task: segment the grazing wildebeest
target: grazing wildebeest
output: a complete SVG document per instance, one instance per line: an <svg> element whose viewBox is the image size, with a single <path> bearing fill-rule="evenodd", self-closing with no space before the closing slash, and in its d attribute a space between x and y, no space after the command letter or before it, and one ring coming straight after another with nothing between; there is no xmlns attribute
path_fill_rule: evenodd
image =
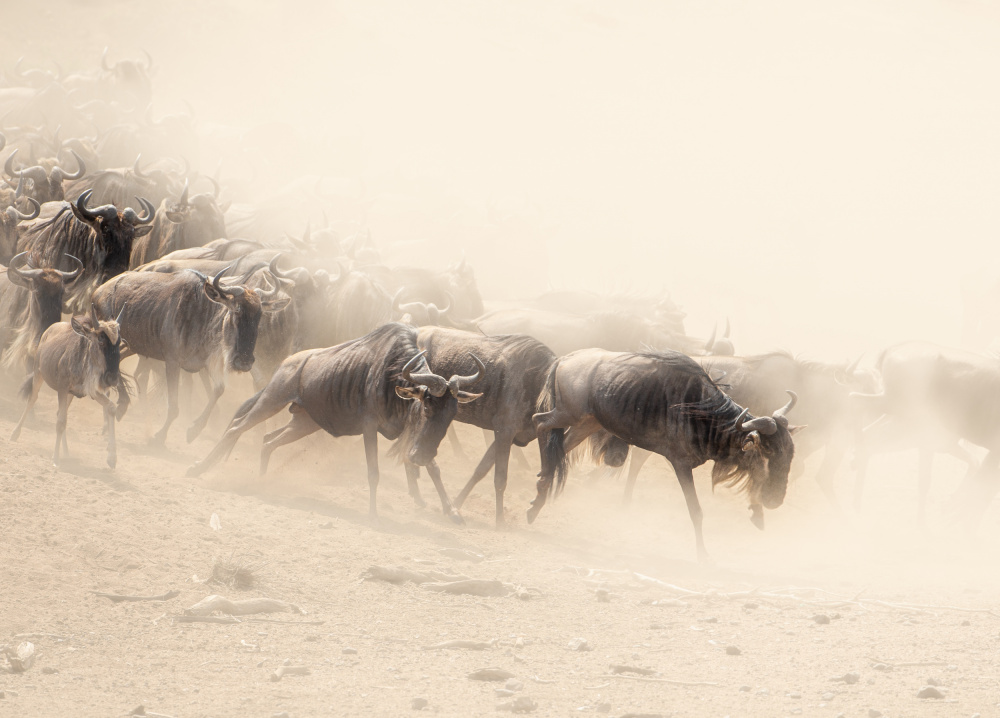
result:
<svg viewBox="0 0 1000 718"><path fill-rule="evenodd" d="M78 168L75 173L71 173L61 167L57 166L49 171L39 165L14 170L13 163L18 150L14 150L8 157L4 166L5 173L12 179L17 178L29 181L24 190L24 195L33 199L42 204L53 201L61 201L65 199L62 182L66 180L78 180L86 174L86 166L84 161L75 151L71 151L77 162Z"/></svg>
<svg viewBox="0 0 1000 718"><path fill-rule="evenodd" d="M33 200L28 200L33 209L31 214L22 213L16 206L10 206L0 212L0 264L8 264L16 253L19 234L18 226L20 222L34 220L39 216L41 209L39 204Z"/></svg>
<svg viewBox="0 0 1000 718"><path fill-rule="evenodd" d="M227 237L223 214L212 194L204 193L189 197L189 188L187 182L176 202L164 199L154 221L152 230L147 236L136 241L133 246L129 268L135 268L164 256L177 250L200 247L211 241Z"/></svg>
<svg viewBox="0 0 1000 718"><path fill-rule="evenodd" d="M870 415L878 418L862 432L857 454L856 505L860 506L867 465L871 454L895 450L917 448L919 453L918 484L918 521L923 523L934 453L949 453L970 465L966 484L961 491L984 492L995 483L995 473L1000 462L1000 359L971 352L943 347L929 343L912 341L890 347L881 354L876 365L881 374L881 391L851 394L852 398ZM962 439L989 452L981 464L957 442ZM993 494L975 499L968 508L982 512Z"/></svg>
<svg viewBox="0 0 1000 718"><path fill-rule="evenodd" d="M154 443L163 444L169 428L178 415L178 384L181 369L193 373L207 369L209 401L204 411L187 430L187 442L193 441L205 427L215 405L225 390L225 375L228 370L247 372L252 368L261 312L281 309L288 299L262 299L263 291L242 286L223 286L220 282L224 271L211 278L192 269L177 273L131 272L117 276L99 287L93 294L93 301L100 317L119 317L123 337L128 346L127 354L163 361L165 365L168 398L167 415L164 425L153 437ZM123 414L128 402L119 402L119 417Z"/></svg>
<svg viewBox="0 0 1000 718"><path fill-rule="evenodd" d="M78 257L84 265L83 275L75 284L67 302L69 308L89 303L89 296L93 288L128 270L133 241L150 231L155 214L155 208L144 198L136 198L146 211L145 216L139 216L131 207L121 210L110 204L89 209L88 204L90 191L81 195L75 203L49 203L43 216L23 226L18 245L19 252L28 251L41 264L57 266L64 254Z"/></svg>
<svg viewBox="0 0 1000 718"><path fill-rule="evenodd" d="M476 484L494 467L494 485L496 500L496 524L498 528L504 525L504 494L507 483L511 445L523 447L536 438L536 432L532 417L550 368L556 358L549 348L531 337L516 335L485 337L479 334L453 329L425 326L418 331L418 347L427 353L429 363L445 375L467 373L476 368L471 356L480 358L490 369L479 385L483 397L472 403L460 404L455 420L493 432L493 439L470 479L455 500L456 510L460 508ZM407 464L408 475L419 470ZM412 493L416 488L415 481L410 484Z"/></svg>
<svg viewBox="0 0 1000 718"><path fill-rule="evenodd" d="M453 376L449 381L432 372L422 352L418 352L416 329L405 324L389 323L362 337L333 347L300 352L284 360L266 387L239 408L221 440L207 457L190 468L187 475L195 477L228 456L242 434L290 405L292 419L287 425L266 435L261 455L261 474L265 473L270 455L275 449L322 429L334 436L363 435L365 445L370 493L370 516L377 517L376 492L379 479L377 435L393 440L408 432L406 461L417 466L426 466L441 500L443 513L461 521L446 494L435 459L438 447L460 405L480 398L461 389L476 382L483 374L481 367L471 376Z"/></svg>
<svg viewBox="0 0 1000 718"><path fill-rule="evenodd" d="M49 326L60 321L65 287L76 279L82 272L82 263L75 257L68 257L77 267L69 272L50 268L37 268L33 266L29 254L25 252L14 257L4 273L0 275L0 353L4 367L11 367L20 364L31 370L34 365L35 350L42 335Z"/></svg>
<svg viewBox="0 0 1000 718"><path fill-rule="evenodd" d="M27 400L23 414L11 436L11 441L17 441L27 416L35 403L43 380L58 393L58 405L53 463L58 467L60 460L60 447L68 452L65 435L68 408L73 398L89 396L104 407L104 429L108 436L107 464L112 469L116 465L115 424L115 404L109 396L111 388L117 388L120 402L124 384L120 373L121 337L117 320L100 321L92 307L89 317L73 317L70 322L58 322L50 326L43 334L39 343L35 368L21 387L21 396Z"/></svg>
<svg viewBox="0 0 1000 718"><path fill-rule="evenodd" d="M535 519L552 488L559 489L565 475L567 453L596 431L603 430L630 444L664 456L673 467L684 494L694 529L699 558L707 558L702 535L702 512L695 489L692 469L713 459L712 486L721 483L746 490L752 507L778 508L784 500L794 447L791 435L800 427L790 426L785 415L794 407L796 396L790 391L791 401L772 415L755 418L729 398L694 360L678 352L650 353L617 353L591 348L560 358L551 368L534 420L542 450L543 465L536 498L528 512L529 523Z"/></svg>
<svg viewBox="0 0 1000 718"><path fill-rule="evenodd" d="M748 357L701 357L695 358L709 374L725 384L725 391L734 401L757 415L771 414L786 402L786 390L792 389L799 398L794 410L789 413L789 419L801 426L810 427L796 443L796 460L792 470L798 473L802 468L802 460L818 450L823 450L823 459L815 474L815 480L828 499L837 507L834 479L848 449L854 446L863 424L863 416L849 396L851 391L871 391L876 383L872 373L858 369L858 360L849 365L805 360L783 352L772 352ZM625 494L626 504L630 501L637 473L650 453L639 450L633 452ZM752 517L759 528L763 528L761 514Z"/></svg>

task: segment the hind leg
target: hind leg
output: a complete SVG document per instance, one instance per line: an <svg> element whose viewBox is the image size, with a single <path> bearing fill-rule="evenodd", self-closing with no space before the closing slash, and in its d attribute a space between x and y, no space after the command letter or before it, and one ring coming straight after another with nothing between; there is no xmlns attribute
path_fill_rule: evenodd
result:
<svg viewBox="0 0 1000 718"><path fill-rule="evenodd" d="M97 394L94 398L103 406L104 412L104 432L108 438L107 457L106 461L109 468L115 469L117 460L115 430L115 405L107 395L103 394Z"/></svg>
<svg viewBox="0 0 1000 718"><path fill-rule="evenodd" d="M457 496L454 504L456 508L461 508L470 493L477 483L482 480L494 464L495 458L495 441L490 443L480 462L474 471L473 475Z"/></svg>
<svg viewBox="0 0 1000 718"><path fill-rule="evenodd" d="M208 402L203 412L189 427L186 436L188 444L192 442L204 429L219 399L225 390L224 373L221 367L214 367L210 369L204 369L199 373L208 396Z"/></svg>
<svg viewBox="0 0 1000 718"><path fill-rule="evenodd" d="M426 467L428 473L439 495L442 506L442 510L443 514L449 517L455 523L463 525L464 521L452 505L442 482L440 470L436 462L432 460Z"/></svg>
<svg viewBox="0 0 1000 718"><path fill-rule="evenodd" d="M172 423L177 417L179 413L178 400L178 396L180 373L180 368L177 364L167 363L165 367L167 390L167 413L165 421L161 429L154 434L150 442L156 445L164 445L166 436Z"/></svg>
<svg viewBox="0 0 1000 718"><path fill-rule="evenodd" d="M322 429L304 410L293 414L293 418L283 427L265 435L261 450L259 473L261 477L266 474L271 454L278 447L292 443Z"/></svg>
<svg viewBox="0 0 1000 718"><path fill-rule="evenodd" d="M563 431L561 439L556 435L555 441L563 445L558 449L563 458L592 434L602 428L598 422L591 416L585 418L574 425L570 425L568 431L552 424L559 421L559 414L549 411L550 417L542 420L541 425L550 427L545 436L542 429L539 434L539 446L545 446L549 440L547 433ZM548 496L554 489L553 482L558 467L554 465L550 457L546 456L547 450L542 448L542 461L543 469L536 485L537 493L536 498L532 501L527 513L527 519L529 523L533 522L546 502ZM540 425L536 420L536 428Z"/></svg>
<svg viewBox="0 0 1000 718"><path fill-rule="evenodd" d="M408 492L416 505L420 508L426 508L426 503L422 498L419 491L418 482L420 471L420 467L416 465L404 460L404 468L407 480Z"/></svg>
<svg viewBox="0 0 1000 718"><path fill-rule="evenodd" d="M632 500L634 487L638 474L642 467L652 454L648 451L632 446L631 457L623 500L623 505L626 507L630 506Z"/></svg>
<svg viewBox="0 0 1000 718"><path fill-rule="evenodd" d="M68 392L60 391L58 395L58 404L56 426L56 437L53 458L53 463L57 468L60 464L60 447L65 446L66 442L65 435L67 423L68 409L73 397Z"/></svg>
<svg viewBox="0 0 1000 718"><path fill-rule="evenodd" d="M31 377L30 391L25 408L17 425L10 436L10 441L15 443L18 439L24 424L31 412L37 400L38 395L43 379L39 372L35 372Z"/></svg>

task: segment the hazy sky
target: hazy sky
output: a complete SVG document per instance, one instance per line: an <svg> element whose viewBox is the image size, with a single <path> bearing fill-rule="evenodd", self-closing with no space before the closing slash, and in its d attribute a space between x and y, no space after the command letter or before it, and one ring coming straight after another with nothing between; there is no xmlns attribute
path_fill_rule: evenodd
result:
<svg viewBox="0 0 1000 718"><path fill-rule="evenodd" d="M159 66L157 104L165 112L182 96L193 101L203 121L247 125L279 121L299 128L331 174L365 177L382 241L436 242L440 222L461 229L478 221L488 202L518 212L521 218L502 238L472 229L444 233L443 249L454 250L464 236L487 297L517 293L519 266L544 267L521 277L527 285L593 288L667 289L689 311L689 332L706 335L714 320L732 316L738 350L749 351L778 347L841 358L911 336L958 342L959 284L964 273L996 274L1000 177L1000 10L987 2L898 0L707 2L480 1L255 3L53 3L48 20L72 28L87 11L98 27L61 45L23 33L2 53L7 68L20 53L39 63L46 53L96 62L105 43L123 57L149 47ZM134 32L139 18L152 21L142 33Z"/></svg>

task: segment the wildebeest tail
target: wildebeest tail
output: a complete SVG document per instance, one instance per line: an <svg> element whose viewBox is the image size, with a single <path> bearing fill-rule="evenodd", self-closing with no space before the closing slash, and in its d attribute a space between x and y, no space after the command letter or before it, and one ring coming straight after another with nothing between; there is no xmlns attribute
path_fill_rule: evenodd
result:
<svg viewBox="0 0 1000 718"><path fill-rule="evenodd" d="M547 430L545 434L538 437L541 448L542 468L541 477L551 476L553 480L548 487L551 494L558 495L562 490L567 476L568 462L564 441L565 437L565 430L561 428ZM550 368L545 383L536 403L536 414L551 412L555 407L555 398L556 373L559 361L555 361Z"/></svg>
<svg viewBox="0 0 1000 718"><path fill-rule="evenodd" d="M34 371L26 376L19 389L18 393L20 398L26 401L31 397L34 378Z"/></svg>

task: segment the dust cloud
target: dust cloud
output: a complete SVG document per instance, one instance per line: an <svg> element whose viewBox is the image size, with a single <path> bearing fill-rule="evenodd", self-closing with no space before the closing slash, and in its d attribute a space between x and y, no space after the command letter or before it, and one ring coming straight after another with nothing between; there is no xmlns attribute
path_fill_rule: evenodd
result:
<svg viewBox="0 0 1000 718"><path fill-rule="evenodd" d="M387 263L442 268L466 257L488 306L535 297L550 288L668 295L684 309L688 334L701 338L729 317L738 355L780 349L822 360L872 363L883 348L906 339L985 346L995 337L963 338L961 289L995 284L1000 186L1000 8L977 0L794 2L399 1L335 2L53 0L4 6L0 67L92 69L107 45L110 60L153 56L154 117L194 110L201 144L193 168L220 175L231 200L254 201L298 187L332 197L337 228L369 228ZM513 529L493 531L493 486L488 476L465 505L466 528L454 528L439 515L426 476L421 482L432 511L412 508L402 469L383 456L380 527L368 526L364 452L360 439L308 438L276 456L270 480L254 478L260 431L244 438L230 461L201 480L181 478L185 466L207 454L252 386L245 377L233 377L203 437L186 446L180 427L202 407L197 388L162 453L145 445L162 418L162 389L121 423L117 472L103 472L100 408L84 398L69 410L73 462L63 471L48 469L56 400L45 388L36 421L3 460L0 556L12 575L0 581L0 645L32 631L90 636L82 653L37 639L60 674L0 676L25 715L122 713L137 702L169 715L399 715L421 696L446 715L490 714L507 698L465 677L488 664L511 669L547 716L575 710L700 715L942 715L992 714L1000 700L996 687L998 515L992 501L975 536L949 518L949 501L967 468L952 456L936 458L924 526L917 524L918 464L911 451L873 459L863 509L853 508L854 475L849 455L835 477L836 507L812 481L824 458L814 454L794 473L787 500L760 532L747 521L746 497L710 490L704 469L697 475L712 566L696 566L685 501L667 464L654 458L640 476L632 508L621 508L621 473L576 466L565 494L530 528L523 519L539 465L534 443L514 463L506 499ZM183 628L150 621L231 588L199 584L217 559L236 553L265 566L262 593L302 605L327 624L281 631L264 624ZM529 600L453 597L357 578L373 565L412 564L539 589ZM484 447L480 430L461 426L465 458L442 444L440 463L449 493L461 488ZM91 590L150 595L182 588L181 604L126 613L87 594ZM607 663L643 665L662 678L719 684L685 688L609 677ZM416 649L451 638L499 640L484 656ZM319 206L291 205L285 230L295 235L324 221ZM11 381L4 385L0 432L10 433L22 406ZM915 696L930 676L957 705L933 706ZM638 580L633 572L713 595L688 598ZM312 676L267 677L286 657L311 666ZM447 563L442 546L484 555L483 564ZM566 648L578 636L592 641L592 653ZM830 681L857 670L861 681Z"/></svg>

